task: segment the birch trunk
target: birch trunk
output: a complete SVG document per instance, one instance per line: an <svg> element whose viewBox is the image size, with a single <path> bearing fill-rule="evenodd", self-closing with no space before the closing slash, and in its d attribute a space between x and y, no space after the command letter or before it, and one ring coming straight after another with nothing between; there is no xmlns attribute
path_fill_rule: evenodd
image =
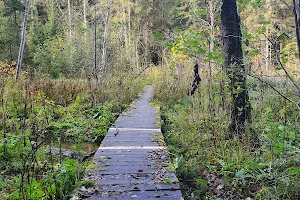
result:
<svg viewBox="0 0 300 200"><path fill-rule="evenodd" d="M103 49L101 63L100 80L101 81L102 81L104 76L105 70L106 61L107 57L108 44L109 30L109 24L110 18L111 8L113 4L114 0L110 0L108 4L107 13L105 24L105 28L103 40Z"/></svg>
<svg viewBox="0 0 300 200"><path fill-rule="evenodd" d="M212 53L214 46L214 28L215 20L213 4L212 0L209 1L210 18L210 30L209 47L209 52ZM213 64L211 60L209 58L209 69L210 75L209 80L210 78L210 84L212 80L212 72Z"/></svg>
<svg viewBox="0 0 300 200"><path fill-rule="evenodd" d="M265 71L268 72L269 64L269 42L266 38L265 43L266 47L265 48L265 62L266 60L265 65ZM268 37L268 28L266 28L266 34Z"/></svg>
<svg viewBox="0 0 300 200"><path fill-rule="evenodd" d="M130 40L131 38L131 3L129 0L128 7L128 32L129 36L128 36Z"/></svg>
<svg viewBox="0 0 300 200"><path fill-rule="evenodd" d="M83 23L84 29L84 36L85 46L87 42L87 24L86 9L86 0L83 0L83 15L84 13L83 20L84 25Z"/></svg>
<svg viewBox="0 0 300 200"><path fill-rule="evenodd" d="M208 38L209 40L209 53L212 54L214 47L214 24L215 22L214 9L212 0L211 0L207 3L209 4L210 22L210 37ZM209 90L208 88L209 96L209 109L210 113L214 113L213 110L213 106L212 102L213 98L212 87L212 73L213 63L211 59L209 59ZM209 115L212 116L214 115Z"/></svg>
<svg viewBox="0 0 300 200"><path fill-rule="evenodd" d="M140 38L139 40L140 31L138 31L138 32L135 43L135 50L136 64L136 69L138 72L139 68L139 52L138 48L139 42Z"/></svg>
<svg viewBox="0 0 300 200"><path fill-rule="evenodd" d="M17 65L16 74L16 81L18 81L20 77L21 70L23 57L25 44L26 42L26 29L28 20L29 12L30 8L31 0L28 0L26 1L25 12L22 26L21 39L21 40L19 52Z"/></svg>
<svg viewBox="0 0 300 200"><path fill-rule="evenodd" d="M294 15L295 19L296 31L297 40L298 50L298 58L300 58L300 1L298 0L293 0L294 8Z"/></svg>
<svg viewBox="0 0 300 200"><path fill-rule="evenodd" d="M99 84L98 73L97 58L97 23L96 19L97 21L96 15L97 11L96 9L96 5L93 6L95 6L94 9L95 18L94 23L94 76L96 80L96 83Z"/></svg>
<svg viewBox="0 0 300 200"><path fill-rule="evenodd" d="M85 55L87 55L89 51L86 49L88 49L87 46L87 25L86 10L86 0L83 0L83 20L84 36L84 50L83 50ZM84 67L82 69L82 73L83 75L86 70L87 64L87 60L85 57L84 62Z"/></svg>
<svg viewBox="0 0 300 200"><path fill-rule="evenodd" d="M72 34L72 26L71 11L71 7L70 0L68 0L68 14L69 28L69 34L71 40Z"/></svg>

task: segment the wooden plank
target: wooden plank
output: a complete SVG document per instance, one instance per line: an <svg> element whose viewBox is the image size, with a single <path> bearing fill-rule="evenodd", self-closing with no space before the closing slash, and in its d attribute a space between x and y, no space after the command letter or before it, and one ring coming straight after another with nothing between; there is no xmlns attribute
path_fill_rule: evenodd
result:
<svg viewBox="0 0 300 200"><path fill-rule="evenodd" d="M137 146L137 144L141 147L148 146L150 147L155 146L159 146L156 142L138 141L103 141L103 144L102 142L101 147L108 147L123 146L127 146L131 147L133 146Z"/></svg>
<svg viewBox="0 0 300 200"><path fill-rule="evenodd" d="M98 162L104 162L102 161L113 162L118 162L116 161L125 162L132 162L147 161L151 162L152 160L146 157L141 156L143 157L136 155L138 156L133 157L117 156L107 158L99 160ZM97 160L96 161L97 163Z"/></svg>
<svg viewBox="0 0 300 200"><path fill-rule="evenodd" d="M125 171L141 172L146 171L154 171L154 167L148 165L138 166L132 165L134 166L130 166L114 165L109 165L108 167L107 165L107 169L106 171L112 170L113 171L118 171L116 170ZM120 173L115 173L118 174Z"/></svg>
<svg viewBox="0 0 300 200"><path fill-rule="evenodd" d="M153 184L142 183L134 184L130 183L126 183L124 184L120 184L112 185L106 184L108 185L102 185L101 187L101 191L105 192L124 191L153 191L168 190L172 191L179 190L180 188L178 184L163 184L165 183ZM97 183L100 183L101 185L101 181Z"/></svg>
<svg viewBox="0 0 300 200"><path fill-rule="evenodd" d="M106 175L123 174L149 174L154 173L157 171L154 169L149 169L151 168L145 169L141 169L141 170L137 168L132 169L124 168L114 168L112 169L108 167L107 169L103 168L103 169L100 170L102 171L98 171L98 174L102 175Z"/></svg>
<svg viewBox="0 0 300 200"><path fill-rule="evenodd" d="M151 199L160 199L177 200L181 200L182 198L182 194L180 190L175 190L177 191L141 191L121 192L111 192L103 194L93 196L87 199L92 200L100 200L98 199L105 200L116 200L114 199L123 200L130 200L134 199L138 200Z"/></svg>
<svg viewBox="0 0 300 200"><path fill-rule="evenodd" d="M160 146L102 146L97 149L102 150L135 150L140 149L145 150L143 149L149 150L153 150L162 149L162 150L166 149L166 147Z"/></svg>
<svg viewBox="0 0 300 200"><path fill-rule="evenodd" d="M164 181L163 180L148 178L138 178L140 179L134 178L122 179L110 178L112 179L97 180L96 182L102 185L119 185L126 184L130 185L135 184L142 184L146 182L146 183L153 184L159 184Z"/></svg>
<svg viewBox="0 0 300 200"><path fill-rule="evenodd" d="M111 128L109 129L113 131L114 131L118 130L116 131L134 131L149 132L147 131L154 132L161 132L161 129L159 128L129 128L119 127L121 128L117 127L118 128L113 127Z"/></svg>
<svg viewBox="0 0 300 200"><path fill-rule="evenodd" d="M150 160L150 158L149 158L144 154L117 154L100 153L96 154L97 156L102 157L104 157L100 160L116 160L116 159L118 160L123 159L125 162L128 158L128 160L140 160L138 159L145 160ZM129 155L131 156L128 156Z"/></svg>
<svg viewBox="0 0 300 200"><path fill-rule="evenodd" d="M166 179L177 182L176 181L177 179L175 174L174 173L170 173L163 178L157 178L155 175L151 174L145 176L141 174L128 174L108 175L102 175L98 180L97 178L96 182L101 184L102 185L114 185L121 184L119 185L126 184L140 184L144 183L155 184L162 184Z"/></svg>

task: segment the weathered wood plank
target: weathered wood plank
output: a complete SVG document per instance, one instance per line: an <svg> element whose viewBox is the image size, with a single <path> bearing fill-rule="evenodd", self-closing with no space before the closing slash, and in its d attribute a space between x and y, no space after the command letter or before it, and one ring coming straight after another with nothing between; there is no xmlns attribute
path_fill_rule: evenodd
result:
<svg viewBox="0 0 300 200"><path fill-rule="evenodd" d="M176 200L180 200L182 196L181 192L178 190L174 191L142 191L120 192L111 192L99 195L95 195L87 199L92 200L97 200L101 199L106 200L113 200L117 199L122 200L130 200L134 199L138 200L151 199L161 199Z"/></svg>

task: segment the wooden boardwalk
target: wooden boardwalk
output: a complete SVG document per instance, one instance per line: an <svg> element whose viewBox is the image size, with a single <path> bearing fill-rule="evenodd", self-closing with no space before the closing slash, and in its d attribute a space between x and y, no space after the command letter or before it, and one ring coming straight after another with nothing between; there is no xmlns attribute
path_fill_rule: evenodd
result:
<svg viewBox="0 0 300 200"><path fill-rule="evenodd" d="M179 186L178 181L174 173L168 170L172 168L169 160L167 151L164 145L162 134L160 128L157 124L158 120L158 111L153 107L149 105L152 98L153 88L149 86L128 112L122 114L113 126L109 130L101 145L93 158L94 163L92 169L88 171L85 178L96 182L96 185L90 188L81 188L78 193L78 199L89 199L93 200L100 199L107 200L120 199L124 200L131 199L136 199L140 200L147 199L167 199L178 200L183 199Z"/></svg>

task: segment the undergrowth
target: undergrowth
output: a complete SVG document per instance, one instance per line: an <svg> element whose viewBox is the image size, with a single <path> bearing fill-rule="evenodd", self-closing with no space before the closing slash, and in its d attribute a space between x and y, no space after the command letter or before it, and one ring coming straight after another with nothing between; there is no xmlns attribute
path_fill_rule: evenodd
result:
<svg viewBox="0 0 300 200"><path fill-rule="evenodd" d="M80 144L85 142L100 144L109 128L114 122L120 113L129 106L132 101L139 95L146 83L142 76L138 78L128 74L112 78L99 85L97 85L90 81L61 79L57 80L25 79L16 83L11 79L7 78L0 81L0 166L1 170L0 179L0 193L1 199L70 199L75 188L84 184L81 180L89 161L83 162L79 160L54 155L49 151L49 146L57 145L61 147L63 143Z"/></svg>
<svg viewBox="0 0 300 200"><path fill-rule="evenodd" d="M259 145L255 148L251 147L250 140L228 139L228 124L230 119L229 106L230 101L228 91L223 91L225 99L221 98L219 83L215 82L211 86L207 83L201 83L198 93L191 97L187 95L189 84L179 84L177 79L168 78L157 83L155 89L155 100L160 106L161 110L162 128L176 172L186 199L244 199L248 198L259 199L300 199L300 154L299 111L291 104L280 97L271 89L254 80L249 80L252 109L252 123L247 125L246 132L248 136L254 135L258 136L256 141ZM285 85L279 89L289 93ZM277 85L282 84L279 80Z"/></svg>

